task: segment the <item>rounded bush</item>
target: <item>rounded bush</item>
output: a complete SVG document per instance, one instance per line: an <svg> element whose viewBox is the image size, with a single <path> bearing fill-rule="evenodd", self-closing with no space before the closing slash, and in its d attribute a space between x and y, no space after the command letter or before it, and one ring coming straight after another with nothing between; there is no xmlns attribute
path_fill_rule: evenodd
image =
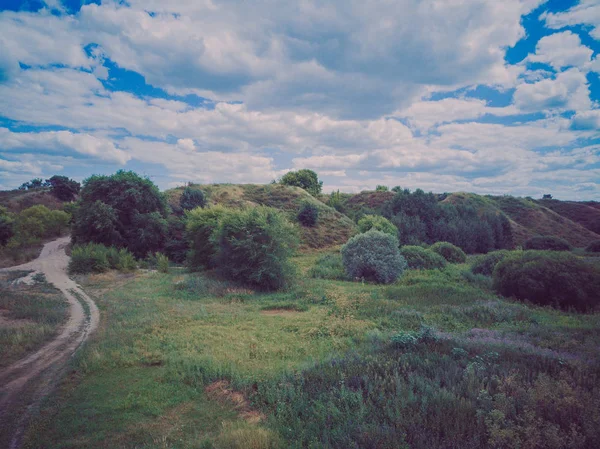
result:
<svg viewBox="0 0 600 449"><path fill-rule="evenodd" d="M191 210L197 207L205 207L206 203L205 195L201 190L197 189L193 189L187 186L184 190L180 199L180 207L184 210Z"/></svg>
<svg viewBox="0 0 600 449"><path fill-rule="evenodd" d="M358 221L358 227L360 232L364 233L372 229L380 231L391 235L397 238L398 231L397 227L387 219L381 216L375 215L366 215Z"/></svg>
<svg viewBox="0 0 600 449"><path fill-rule="evenodd" d="M591 243L586 247L586 251L589 252L600 252L600 240L596 240Z"/></svg>
<svg viewBox="0 0 600 449"><path fill-rule="evenodd" d="M400 248L401 255L405 258L410 269L440 269L445 267L447 262L442 256L428 249L418 246L407 245Z"/></svg>
<svg viewBox="0 0 600 449"><path fill-rule="evenodd" d="M230 211L220 217L217 228L211 237L217 248L216 261L216 266L226 278L244 283L265 290L274 290L286 287L291 283L295 269L289 258L294 254L297 243L297 232L295 227L287 221L283 214L275 209L259 206L251 209L238 211Z"/></svg>
<svg viewBox="0 0 600 449"><path fill-rule="evenodd" d="M298 221L304 226L309 227L314 227L317 223L319 214L319 210L316 205L308 202L304 202L301 206L297 216Z"/></svg>
<svg viewBox="0 0 600 449"><path fill-rule="evenodd" d="M474 274L479 274L487 276L491 276L496 265L505 258L511 254L511 252L506 250L497 250L484 255L479 256L476 258L471 266L471 272Z"/></svg>
<svg viewBox="0 0 600 449"><path fill-rule="evenodd" d="M578 257L570 253L560 253L549 251L525 251L512 254L499 263L493 271L493 286L497 292L505 296L510 296L542 305L550 305L554 307L584 311L591 310L600 306L600 269Z"/></svg>
<svg viewBox="0 0 600 449"><path fill-rule="evenodd" d="M402 256L398 248L398 242L395 237L380 231L374 230L370 230L365 233L359 234L351 238L342 248L342 258L345 270L352 279L363 279L380 283L389 283L393 282L403 273L407 266L406 260Z"/></svg>
<svg viewBox="0 0 600 449"><path fill-rule="evenodd" d="M540 250L563 251L570 251L572 248L570 244L564 239L553 236L534 236L524 242L523 247L526 250Z"/></svg>
<svg viewBox="0 0 600 449"><path fill-rule="evenodd" d="M221 218L231 210L218 205L206 209L196 208L186 213L186 235L190 245L190 249L187 260L189 267L193 269L206 268L214 268L214 260L218 247L211 237L217 228Z"/></svg>
<svg viewBox="0 0 600 449"><path fill-rule="evenodd" d="M451 263L464 263L466 260L466 255L463 250L456 246L448 242L437 242L430 247L430 249L443 257L447 261Z"/></svg>

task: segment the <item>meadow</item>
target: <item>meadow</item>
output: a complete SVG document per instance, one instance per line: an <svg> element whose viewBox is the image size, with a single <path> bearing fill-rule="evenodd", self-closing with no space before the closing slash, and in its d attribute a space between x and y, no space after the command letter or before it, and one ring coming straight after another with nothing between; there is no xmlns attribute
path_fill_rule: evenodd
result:
<svg viewBox="0 0 600 449"><path fill-rule="evenodd" d="M600 313L571 313L498 297L491 289L490 278L469 272L470 261L436 270L407 270L399 281L389 285L345 281L323 251L304 251L292 259L299 272L297 283L288 290L270 293L258 292L219 278L213 271L190 273L174 266L167 274L148 270L125 275L113 271L78 278L97 303L103 316L101 328L77 355L64 382L45 402L28 432L24 448L204 448L593 448L600 439L600 356Z"/></svg>

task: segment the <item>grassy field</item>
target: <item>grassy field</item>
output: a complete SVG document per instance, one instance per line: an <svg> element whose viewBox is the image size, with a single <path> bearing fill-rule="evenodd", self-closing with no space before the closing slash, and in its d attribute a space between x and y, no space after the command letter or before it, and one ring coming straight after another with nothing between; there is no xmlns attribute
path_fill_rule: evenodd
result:
<svg viewBox="0 0 600 449"><path fill-rule="evenodd" d="M26 272L0 273L0 368L8 365L41 346L45 342L53 338L56 334L60 326L66 319L68 311L68 303L59 291L47 283L42 276L36 277L33 285L15 284L15 280L28 274Z"/></svg>
<svg viewBox="0 0 600 449"><path fill-rule="evenodd" d="M573 314L518 303L496 297L489 289L489 278L469 274L467 265L450 265L443 270L408 271L397 284L382 286L309 277L322 252L301 254L295 260L302 274L296 287L287 292L264 294L244 289L203 274L141 272L134 275L104 274L85 278L85 289L94 295L102 314L102 326L73 362L72 370L57 392L45 402L24 446L30 448L366 448L593 448L600 437L600 356L600 314Z"/></svg>

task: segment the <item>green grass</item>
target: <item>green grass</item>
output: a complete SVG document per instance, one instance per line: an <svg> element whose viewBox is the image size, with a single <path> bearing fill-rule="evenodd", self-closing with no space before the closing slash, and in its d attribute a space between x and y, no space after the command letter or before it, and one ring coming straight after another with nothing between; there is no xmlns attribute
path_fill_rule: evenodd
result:
<svg viewBox="0 0 600 449"><path fill-rule="evenodd" d="M596 435L600 418L590 410L598 399L600 314L572 314L498 298L479 277L468 276L469 264L452 264L441 270L409 270L398 283L388 286L307 277L323 253L307 253L294 258L301 274L297 285L289 291L269 294L257 293L217 279L211 273L189 274L174 268L171 273L140 273L127 279L112 273L89 277L84 288L95 296L102 315L102 326L73 362L73 372L44 406L28 436L26 447L43 448L280 448L525 447L524 437L541 428L538 447L589 447ZM211 399L203 390L214 381L225 379L268 418L258 424L246 422L231 401ZM399 349L389 342L400 332L420 332L425 326L436 330L436 337L408 349ZM552 402L569 412L554 412L543 404Z"/></svg>
<svg viewBox="0 0 600 449"><path fill-rule="evenodd" d="M14 280L24 276L27 272L0 273L0 310L2 314L2 321L0 321L0 367L6 366L38 348L45 342L53 338L57 333L61 324L65 321L68 313L68 304L60 292L45 282L44 276L35 276L35 283L31 286L23 284L14 284Z"/></svg>

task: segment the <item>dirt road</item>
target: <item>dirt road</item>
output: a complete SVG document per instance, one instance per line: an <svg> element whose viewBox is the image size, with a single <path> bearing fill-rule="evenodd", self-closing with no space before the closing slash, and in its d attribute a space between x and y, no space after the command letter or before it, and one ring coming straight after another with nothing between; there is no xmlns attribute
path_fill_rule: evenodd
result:
<svg viewBox="0 0 600 449"><path fill-rule="evenodd" d="M23 265L2 269L0 271L31 270L43 273L48 281L61 291L68 300L70 315L68 320L57 337L32 354L20 360L0 371L0 447L18 448L32 412L38 407L40 402L51 390L70 358L98 325L99 313L95 304L76 283L67 276L68 257L64 251L70 240L70 237L63 237L45 245L39 257L35 260Z"/></svg>

